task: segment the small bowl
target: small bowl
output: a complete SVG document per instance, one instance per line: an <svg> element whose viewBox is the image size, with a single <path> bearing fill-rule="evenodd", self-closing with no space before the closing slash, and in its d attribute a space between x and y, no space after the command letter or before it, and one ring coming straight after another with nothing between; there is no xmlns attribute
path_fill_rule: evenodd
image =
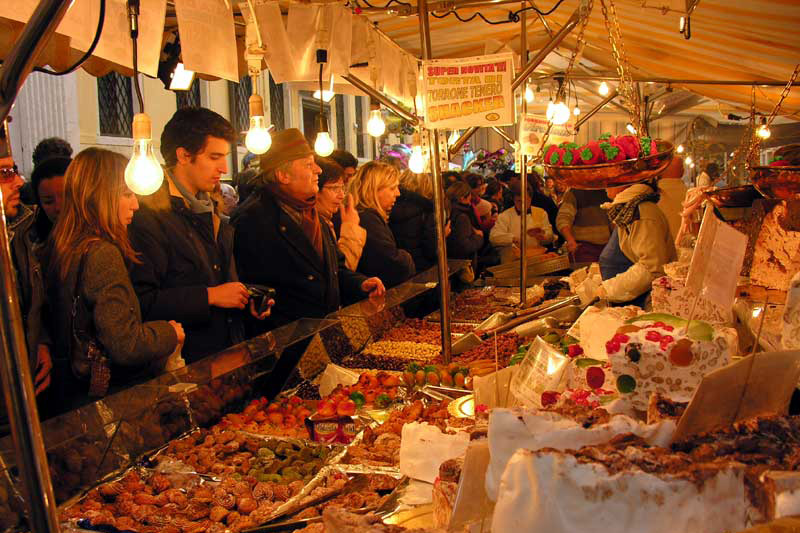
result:
<svg viewBox="0 0 800 533"><path fill-rule="evenodd" d="M751 168L751 181L763 196L767 198L785 200L800 198L800 166L756 166Z"/></svg>
<svg viewBox="0 0 800 533"><path fill-rule="evenodd" d="M611 187L628 185L648 180L662 173L670 163L674 155L674 149L673 144L662 140L656 140L658 153L648 156L611 163L606 163L591 165L562 166L556 165L543 165L546 169L548 176L565 186L576 189L605 189Z"/></svg>
<svg viewBox="0 0 800 533"><path fill-rule="evenodd" d="M751 207L754 201L762 197L759 191L752 185L743 185L745 186L727 187L706 192L705 195L717 208Z"/></svg>

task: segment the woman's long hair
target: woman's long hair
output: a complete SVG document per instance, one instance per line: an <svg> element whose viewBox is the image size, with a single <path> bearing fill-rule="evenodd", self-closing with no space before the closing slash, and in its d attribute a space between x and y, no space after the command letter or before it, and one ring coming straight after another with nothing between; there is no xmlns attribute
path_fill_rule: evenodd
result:
<svg viewBox="0 0 800 533"><path fill-rule="evenodd" d="M98 148L88 148L79 153L70 164L65 175L65 186L64 205L52 233L52 251L49 268L50 274L65 282L70 270L86 253L91 244L100 240L108 241L118 246L123 256L130 261L137 262L136 253L131 246L126 227L119 219L119 199L125 185L124 176L127 159L118 153Z"/></svg>
<svg viewBox="0 0 800 533"><path fill-rule="evenodd" d="M422 173L418 174L406 169L400 174L400 184L405 189L416 193L430 200L433 200L434 193L433 180L431 175L427 173Z"/></svg>
<svg viewBox="0 0 800 533"><path fill-rule="evenodd" d="M377 199L377 191L386 187L391 187L399 183L399 173L397 169L389 164L375 161L371 161L360 167L354 177L350 185L350 191L353 195L355 203L358 208L370 208L376 210L385 221L388 221L389 215L381 207Z"/></svg>

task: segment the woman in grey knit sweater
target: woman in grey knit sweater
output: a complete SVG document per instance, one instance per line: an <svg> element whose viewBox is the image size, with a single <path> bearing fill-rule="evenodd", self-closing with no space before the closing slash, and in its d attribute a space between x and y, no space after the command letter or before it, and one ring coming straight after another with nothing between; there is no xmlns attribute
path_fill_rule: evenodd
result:
<svg viewBox="0 0 800 533"><path fill-rule="evenodd" d="M75 315L76 329L97 341L110 361L112 388L117 388L159 370L185 337L182 326L174 321L142 322L140 307L129 277L126 262L137 262L136 253L128 241L127 229L138 206L137 198L124 182L124 172L127 161L122 155L106 150L90 148L79 153L69 167L65 176L65 195L63 209L51 236L47 264L56 352L54 356L53 383L59 405L56 410L71 408L87 401L92 366L86 355L86 345L73 339L73 309L80 310Z"/></svg>

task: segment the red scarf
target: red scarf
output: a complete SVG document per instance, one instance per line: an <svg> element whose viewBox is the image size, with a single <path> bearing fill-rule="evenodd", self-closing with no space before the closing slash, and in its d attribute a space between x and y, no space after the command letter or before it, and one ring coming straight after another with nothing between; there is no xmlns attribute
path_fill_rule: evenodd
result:
<svg viewBox="0 0 800 533"><path fill-rule="evenodd" d="M301 200L289 195L284 191L275 183L269 183L267 188L278 200L301 214L301 229L321 259L323 255L322 232L316 208L316 195L306 200Z"/></svg>

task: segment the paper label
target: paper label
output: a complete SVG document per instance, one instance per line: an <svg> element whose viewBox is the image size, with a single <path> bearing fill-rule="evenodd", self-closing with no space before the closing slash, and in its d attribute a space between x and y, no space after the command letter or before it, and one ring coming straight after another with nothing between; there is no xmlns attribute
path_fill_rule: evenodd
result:
<svg viewBox="0 0 800 533"><path fill-rule="evenodd" d="M686 288L691 294L700 295L727 310L733 306L737 286L747 246L747 237L729 225L717 219L711 207L707 206L686 280Z"/></svg>
<svg viewBox="0 0 800 533"><path fill-rule="evenodd" d="M456 129L477 126L493 126L510 125L514 123L512 83L513 77L513 55L509 53L457 59L432 60L423 62L423 83L425 99L425 127L431 129Z"/></svg>
<svg viewBox="0 0 800 533"><path fill-rule="evenodd" d="M554 347L544 341L540 337L536 337L519 366L519 369L512 379L511 384L511 392L524 406L541 407L540 399L543 392L550 390L558 390L563 382L569 359Z"/></svg>
<svg viewBox="0 0 800 533"><path fill-rule="evenodd" d="M546 117L532 114L525 114L520 117L519 135L520 151L527 156L536 156L539 152L543 140L548 127L549 122ZM573 142L575 134L575 119L571 118L568 122L562 125L554 125L550 128L550 132L547 139L547 144L559 144L563 142Z"/></svg>

